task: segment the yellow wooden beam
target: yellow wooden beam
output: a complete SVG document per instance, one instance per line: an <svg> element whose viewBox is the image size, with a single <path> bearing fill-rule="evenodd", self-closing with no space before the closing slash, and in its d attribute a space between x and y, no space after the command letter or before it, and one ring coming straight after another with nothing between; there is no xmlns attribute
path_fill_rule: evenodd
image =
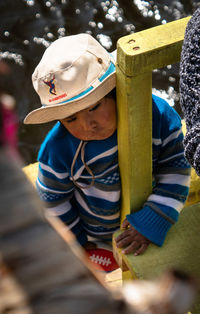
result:
<svg viewBox="0 0 200 314"><path fill-rule="evenodd" d="M178 62L180 59L180 54L185 31L186 26L190 18L191 17L187 17L182 19L152 28L123 37L119 39L117 46L117 62L121 70L125 75L130 76L135 76L145 72L148 72L161 67Z"/></svg>
<svg viewBox="0 0 200 314"><path fill-rule="evenodd" d="M121 220L123 221L126 215L133 211L139 210L151 192L152 186L152 70L178 61L180 57L181 46L183 41L185 28L189 20L189 17L183 19L123 37L118 41L117 48L117 92L118 114L118 148L120 172L122 185L122 201Z"/></svg>
<svg viewBox="0 0 200 314"><path fill-rule="evenodd" d="M125 216L133 210L139 210L150 193L152 188L152 133L151 129L152 121L151 96L151 73L147 73L143 75L135 77L126 77L117 67L117 76L118 74L117 85L118 113L118 157L119 161L122 191L121 219L124 220Z"/></svg>
<svg viewBox="0 0 200 314"><path fill-rule="evenodd" d="M118 145L119 163L122 188L121 222L131 212L141 209L152 189L152 72L153 70L179 61L182 43L184 38L185 29L190 17L126 36L118 40L117 48L117 65L116 69L117 77L117 96L118 118ZM127 270L125 264L134 278L137 273L134 268L135 257L131 254L127 255L122 254L120 249L116 248L114 240L114 253L123 270ZM160 250L161 260L163 255L163 250Z"/></svg>

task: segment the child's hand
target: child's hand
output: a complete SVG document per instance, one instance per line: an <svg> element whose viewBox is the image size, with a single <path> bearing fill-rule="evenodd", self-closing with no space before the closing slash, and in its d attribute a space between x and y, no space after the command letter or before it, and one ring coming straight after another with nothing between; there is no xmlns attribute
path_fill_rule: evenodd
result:
<svg viewBox="0 0 200 314"><path fill-rule="evenodd" d="M126 218L123 222L122 227L123 229L127 229L124 231L115 239L117 247L120 248L124 248L122 252L125 254L132 253L134 253L134 255L139 255L143 253L147 248L151 242L151 241L146 238L141 234L132 226L130 224L127 220Z"/></svg>

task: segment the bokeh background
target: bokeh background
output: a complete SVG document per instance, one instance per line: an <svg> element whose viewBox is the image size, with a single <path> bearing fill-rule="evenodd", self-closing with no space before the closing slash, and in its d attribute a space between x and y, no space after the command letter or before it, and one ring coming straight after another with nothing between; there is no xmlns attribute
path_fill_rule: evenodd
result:
<svg viewBox="0 0 200 314"><path fill-rule="evenodd" d="M17 121L17 148L25 165L36 161L38 150L43 139L48 130L52 127L53 123L27 126L23 124L23 120L27 113L40 106L39 98L33 89L31 80L31 76L45 49L56 39L65 36L85 32L92 34L108 51L113 51L116 47L117 41L120 37L152 27L182 18L192 14L196 8L200 6L200 1L184 0L179 1L167 0L146 1L138 0L127 0L109 1L91 0L89 1L77 0L0 0L0 94L11 96L14 100L13 110ZM179 65L178 64L162 69L156 70L153 74L153 91L169 100L170 104L181 114L178 91L179 81Z"/></svg>

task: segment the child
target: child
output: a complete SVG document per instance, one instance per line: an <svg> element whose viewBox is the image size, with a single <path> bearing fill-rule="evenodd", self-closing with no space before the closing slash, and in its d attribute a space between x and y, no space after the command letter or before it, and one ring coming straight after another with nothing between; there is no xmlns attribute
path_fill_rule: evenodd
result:
<svg viewBox="0 0 200 314"><path fill-rule="evenodd" d="M116 82L114 61L109 53L91 36L87 34L79 34L58 39L46 50L32 77L34 87L41 99L42 107L31 112L25 119L25 123L30 124L59 120L48 134L39 151L39 170L37 182L37 187L40 197L45 203L47 214L53 216L58 216L71 230L76 236L80 244L87 249L91 246L87 236L107 241L111 240L113 232L119 228L120 220L120 179L118 165L116 104L114 95ZM156 182L153 192L139 212L128 215L122 226L126 229L116 240L117 246L124 248L124 253L133 252L137 255L143 253L151 242L161 246L169 229L178 219L179 213L183 206L187 196L190 176L190 168L183 155L181 124L178 114L161 98L153 96L153 170Z"/></svg>
<svg viewBox="0 0 200 314"><path fill-rule="evenodd" d="M199 41L200 33L200 7L194 13L187 25L185 35L184 41L182 49L180 67L180 101L187 127L187 132L184 140L185 152L185 156L196 171L196 172L200 177L200 104L199 100L200 90L199 82L200 70L200 39Z"/></svg>

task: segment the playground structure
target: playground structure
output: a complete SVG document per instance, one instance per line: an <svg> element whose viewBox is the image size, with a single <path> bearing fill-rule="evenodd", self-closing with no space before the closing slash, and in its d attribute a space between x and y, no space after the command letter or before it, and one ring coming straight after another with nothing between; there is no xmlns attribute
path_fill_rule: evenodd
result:
<svg viewBox="0 0 200 314"><path fill-rule="evenodd" d="M190 17L189 17L159 26L121 38L118 42L117 51L117 93L118 115L118 150L120 173L122 185L122 195L121 222L131 212L139 210L151 192L152 188L152 71L178 62L180 58L182 44L184 37L185 29ZM200 278L200 246L199 242L200 230L199 226L200 222L200 180L192 168L192 177L189 196L178 222L169 232L162 248L152 244L144 254L140 256L135 256L132 254L123 254L121 249L118 249L113 241L114 254L118 263L122 269L124 279L132 278L147 279L158 277L165 270L170 267L176 267L195 274ZM197 302L196 307L192 313L200 313L200 302ZM114 238L120 233L118 231L113 238Z"/></svg>

